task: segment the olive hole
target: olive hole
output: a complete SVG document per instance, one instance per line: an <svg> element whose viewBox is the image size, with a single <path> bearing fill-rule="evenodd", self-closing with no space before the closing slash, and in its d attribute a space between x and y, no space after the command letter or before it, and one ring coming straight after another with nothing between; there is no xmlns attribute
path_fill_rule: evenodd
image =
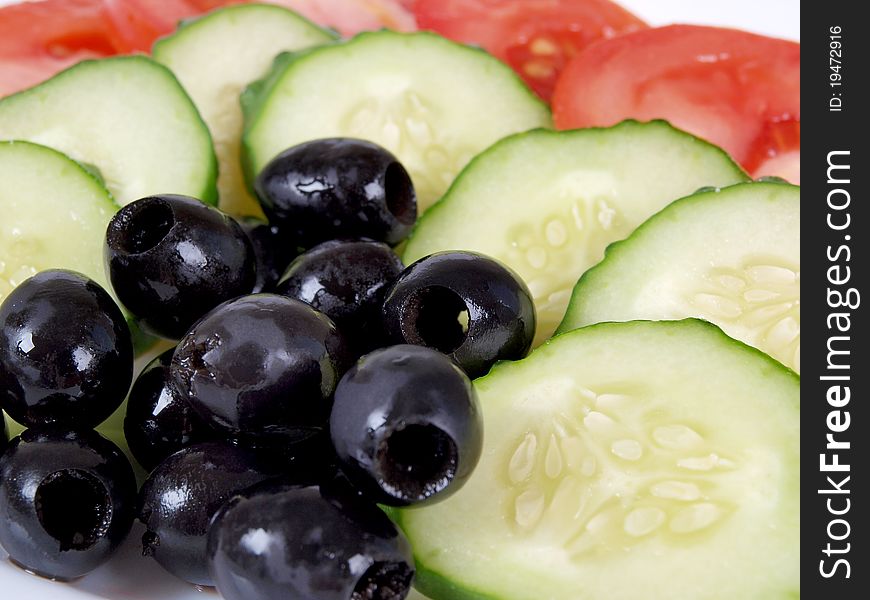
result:
<svg viewBox="0 0 870 600"><path fill-rule="evenodd" d="M60 543L60 551L77 550L85 550L91 547L106 534L112 515L111 501L105 486L94 476L86 472L78 470L63 470L51 474L40 483L35 493L35 507L38 518L45 532Z"/></svg>
<svg viewBox="0 0 870 600"><path fill-rule="evenodd" d="M166 236L174 225L174 217L173 212L169 204L157 198L149 198L132 203L122 210L109 233L108 244L114 249L130 254L138 254L143 253L157 246Z"/></svg>
<svg viewBox="0 0 870 600"><path fill-rule="evenodd" d="M395 430L381 443L378 452L379 470L383 483L394 496L411 501L425 499L441 491L454 479L458 461L458 453L454 441L442 430L432 425L409 424L403 428Z"/></svg>
<svg viewBox="0 0 870 600"><path fill-rule="evenodd" d="M417 213L416 197L412 182L407 172L401 164L394 162L386 168L384 185L387 209L401 222L411 226L416 221Z"/></svg>
<svg viewBox="0 0 870 600"><path fill-rule="evenodd" d="M409 300L404 314L403 333L409 343L426 346L447 354L452 353L462 345L466 338L469 326L470 317L467 305L457 293L445 287L434 286L418 290Z"/></svg>
<svg viewBox="0 0 870 600"><path fill-rule="evenodd" d="M160 544L160 538L158 534L149 530L142 535L142 556L153 556L156 552Z"/></svg>
<svg viewBox="0 0 870 600"><path fill-rule="evenodd" d="M410 590L414 572L406 563L375 562L362 576L355 587L351 596L351 600L403 600Z"/></svg>

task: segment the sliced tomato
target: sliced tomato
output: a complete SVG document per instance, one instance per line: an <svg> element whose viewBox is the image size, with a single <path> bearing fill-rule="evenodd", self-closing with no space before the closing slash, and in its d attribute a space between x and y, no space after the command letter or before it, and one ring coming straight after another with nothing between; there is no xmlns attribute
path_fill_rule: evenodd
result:
<svg viewBox="0 0 870 600"><path fill-rule="evenodd" d="M197 9L184 0L42 0L11 5L0 8L0 96L29 87L82 60L138 51L148 51L156 38L174 29L179 18L195 14Z"/></svg>
<svg viewBox="0 0 870 600"><path fill-rule="evenodd" d="M249 0L42 0L0 7L0 97L34 85L81 60L134 52L148 52L157 38L172 32L180 21L225 5L242 3ZM416 28L413 14L403 7L400 0L270 0L274 3L296 10L321 25L333 27L345 35L386 27L410 32Z"/></svg>
<svg viewBox="0 0 870 600"><path fill-rule="evenodd" d="M543 99L550 98L559 74L571 58L593 42L646 28L646 24L637 17L609 0L415 0L414 9L419 28L437 32L454 40L480 46L512 66Z"/></svg>
<svg viewBox="0 0 870 600"><path fill-rule="evenodd" d="M193 3L187 0L103 0L104 10L118 53L149 52L156 39L175 30L180 20L195 16L201 12Z"/></svg>
<svg viewBox="0 0 870 600"><path fill-rule="evenodd" d="M401 31L412 31L416 29L415 21L412 13L404 7L401 0L264 0L269 3L285 6L301 14L316 23L334 29L343 35L348 36L364 31L385 28ZM202 11L206 11L229 4L243 3L250 0L188 0Z"/></svg>
<svg viewBox="0 0 870 600"><path fill-rule="evenodd" d="M0 8L0 97L38 83L47 77L81 60L112 55L116 52L113 40L106 26L101 0L45 0L45 1L11 5Z"/></svg>
<svg viewBox="0 0 870 600"><path fill-rule="evenodd" d="M800 44L729 29L683 25L676 25L642 31L594 44L574 59L563 72L553 96L554 121L560 129L594 126L608 126L627 118L646 120L660 118L724 148L752 174L761 174L779 157L791 156L788 176L795 178L794 154L800 149Z"/></svg>
<svg viewBox="0 0 870 600"><path fill-rule="evenodd" d="M756 177L775 175L782 177L796 184L800 184L800 121L791 119L779 121L770 121L766 123L759 137L754 141L750 154L744 162L745 168Z"/></svg>
<svg viewBox="0 0 870 600"><path fill-rule="evenodd" d="M264 0L265 2L286 7L323 26L330 27L347 36L367 30L386 28L403 31L411 31L417 28L412 13L404 8L399 0ZM130 38L138 41L141 37L140 33L144 33L149 43L144 47L134 47L130 49L148 51L156 38L174 30L178 22L229 5L248 3L255 0L104 0L115 8L113 22L116 27L130 32Z"/></svg>

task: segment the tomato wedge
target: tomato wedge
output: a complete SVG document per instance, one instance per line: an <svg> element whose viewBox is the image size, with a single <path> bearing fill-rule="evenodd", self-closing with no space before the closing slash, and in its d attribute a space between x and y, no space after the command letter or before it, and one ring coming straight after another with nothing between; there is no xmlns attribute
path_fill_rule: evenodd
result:
<svg viewBox="0 0 870 600"><path fill-rule="evenodd" d="M593 42L646 28L646 24L637 17L609 0L417 0L413 5L419 28L437 32L456 41L478 45L512 66L523 79L544 99L550 98L559 74L571 58Z"/></svg>
<svg viewBox="0 0 870 600"><path fill-rule="evenodd" d="M179 18L192 15L198 11L183 0L65 0L42 0L11 5L0 8L0 96L29 87L82 60L138 51L148 51L156 38L173 30Z"/></svg>
<svg viewBox="0 0 870 600"><path fill-rule="evenodd" d="M334 29L346 37L363 31L385 28L401 31L414 31L416 27L413 15L405 8L400 0L264 0L268 3L281 5L296 11L314 22ZM224 5L244 3L252 0L187 0L200 11L204 12Z"/></svg>
<svg viewBox="0 0 870 600"><path fill-rule="evenodd" d="M675 25L642 31L594 44L572 61L563 72L553 96L554 121L560 129L611 125L627 118L646 120L660 118L723 147L753 175L781 175L799 183L800 123L800 44L735 30L700 26Z"/></svg>
<svg viewBox="0 0 870 600"><path fill-rule="evenodd" d="M134 52L149 52L156 39L173 31L180 21L226 5L242 3L250 0L43 0L0 7L0 97L34 85L81 60ZM386 27L410 32L416 28L413 14L398 0L271 0L271 2L293 9L322 25L333 27L345 35Z"/></svg>
<svg viewBox="0 0 870 600"><path fill-rule="evenodd" d="M105 25L101 0L48 0L46 1L11 5L0 8L0 96L31 86L60 70L84 59L108 56L116 52L114 42Z"/></svg>
<svg viewBox="0 0 870 600"><path fill-rule="evenodd" d="M142 52L150 52L151 47L156 39L173 31L181 20L195 16L201 12L189 0L103 0L104 10L119 53Z"/></svg>

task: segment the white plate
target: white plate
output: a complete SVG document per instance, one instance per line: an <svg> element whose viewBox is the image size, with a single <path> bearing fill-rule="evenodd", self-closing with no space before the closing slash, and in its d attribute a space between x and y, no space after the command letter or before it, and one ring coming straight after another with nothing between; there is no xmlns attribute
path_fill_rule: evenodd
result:
<svg viewBox="0 0 870 600"><path fill-rule="evenodd" d="M138 523L124 546L108 564L78 581L70 584L54 583L25 573L8 562L5 554L0 548L0 595L4 598L26 600L217 600L218 596L214 591L197 589L174 578L162 570L154 561L142 558L137 543L143 530ZM692 23L736 27L759 33L795 40L800 40L800 0L725 0L700 2L693 0L621 0L621 4L654 25L673 23ZM0 0L0 5L13 3L18 0Z"/></svg>

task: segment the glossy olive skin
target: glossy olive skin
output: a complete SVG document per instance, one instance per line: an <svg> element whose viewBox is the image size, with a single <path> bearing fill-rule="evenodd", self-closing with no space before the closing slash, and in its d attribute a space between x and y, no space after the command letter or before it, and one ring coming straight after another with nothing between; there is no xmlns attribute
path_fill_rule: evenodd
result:
<svg viewBox="0 0 870 600"><path fill-rule="evenodd" d="M498 261L478 253L462 251L446 251L427 256L410 265L399 277L387 294L383 307L383 325L392 344L407 343L432 347L450 356L473 378L485 375L494 363L500 360L514 360L524 357L531 347L535 333L536 316L532 295L520 277ZM457 317L462 311L467 313L467 332L463 328Z"/></svg>
<svg viewBox="0 0 870 600"><path fill-rule="evenodd" d="M67 580L82 576L104 563L128 534L135 514L136 481L128 460L114 444L91 430L69 433L47 430L27 430L10 442L7 450L0 458L0 543L19 566L49 578Z"/></svg>
<svg viewBox="0 0 870 600"><path fill-rule="evenodd" d="M256 261L250 240L236 221L218 210L190 197L167 194L143 198L125 206L115 215L108 226L104 251L107 272L114 290L120 301L148 332L172 340L178 340L196 320L223 301L248 293L253 289L256 278Z"/></svg>
<svg viewBox="0 0 870 600"><path fill-rule="evenodd" d="M348 138L326 138L303 143L285 150L266 165L256 178L254 189L269 222L295 238L301 247L307 248L331 239L365 237L395 245L409 235L417 215L416 197L410 177L395 157L385 149L371 142Z"/></svg>
<svg viewBox="0 0 870 600"><path fill-rule="evenodd" d="M344 338L330 319L303 302L274 294L258 294L241 297L225 303L204 317L177 345L170 368L173 382L200 416L215 429L246 444L279 446L309 437L325 429L331 406L331 398L338 381L352 361Z"/></svg>
<svg viewBox="0 0 870 600"><path fill-rule="evenodd" d="M355 494L348 494L330 487L281 485L258 489L232 498L216 515L208 540L209 564L219 591L226 600L273 600L286 599L351 600L400 600L408 594L414 574L413 560L409 543L379 508Z"/></svg>
<svg viewBox="0 0 870 600"><path fill-rule="evenodd" d="M149 363L136 379L129 395L123 428L128 447L136 460L146 471L151 471L167 457L182 448L203 442L217 440L220 436L200 418L186 400L170 382L170 365L174 348L165 352Z"/></svg>
<svg viewBox="0 0 870 600"><path fill-rule="evenodd" d="M255 217L245 217L240 219L239 223L251 242L255 257L256 265L256 282L250 293L273 292L290 262L300 253L294 242L277 227L269 224Z"/></svg>
<svg viewBox="0 0 870 600"><path fill-rule="evenodd" d="M366 240L355 240L343 241L335 240L320 244L295 259L289 266L275 292L306 302L332 319L360 355L383 345L384 337L380 314L386 290L395 280L404 268L401 261L387 244Z"/></svg>
<svg viewBox="0 0 870 600"><path fill-rule="evenodd" d="M448 357L434 350L414 345L398 345L372 352L361 359L342 379L337 389L330 419L330 434L341 467L348 477L367 497L379 503L392 506L404 506L442 500L458 490L466 481L477 464L482 450L483 422L478 399L469 379Z"/></svg>
<svg viewBox="0 0 870 600"><path fill-rule="evenodd" d="M188 447L170 456L151 473L140 491L139 520L148 528L142 538L143 554L152 556L160 565L175 576L191 583L210 586L214 584L208 571L206 548L208 526L213 515L230 497L253 485L276 475L250 451L225 442L209 442Z"/></svg>
<svg viewBox="0 0 870 600"><path fill-rule="evenodd" d="M122 312L106 291L84 275L68 270L47 270L27 279L9 294L0 306L0 406L15 420L28 427L38 427L58 423L69 429L93 427L105 420L122 402L129 388L133 374L133 349L130 331Z"/></svg>

